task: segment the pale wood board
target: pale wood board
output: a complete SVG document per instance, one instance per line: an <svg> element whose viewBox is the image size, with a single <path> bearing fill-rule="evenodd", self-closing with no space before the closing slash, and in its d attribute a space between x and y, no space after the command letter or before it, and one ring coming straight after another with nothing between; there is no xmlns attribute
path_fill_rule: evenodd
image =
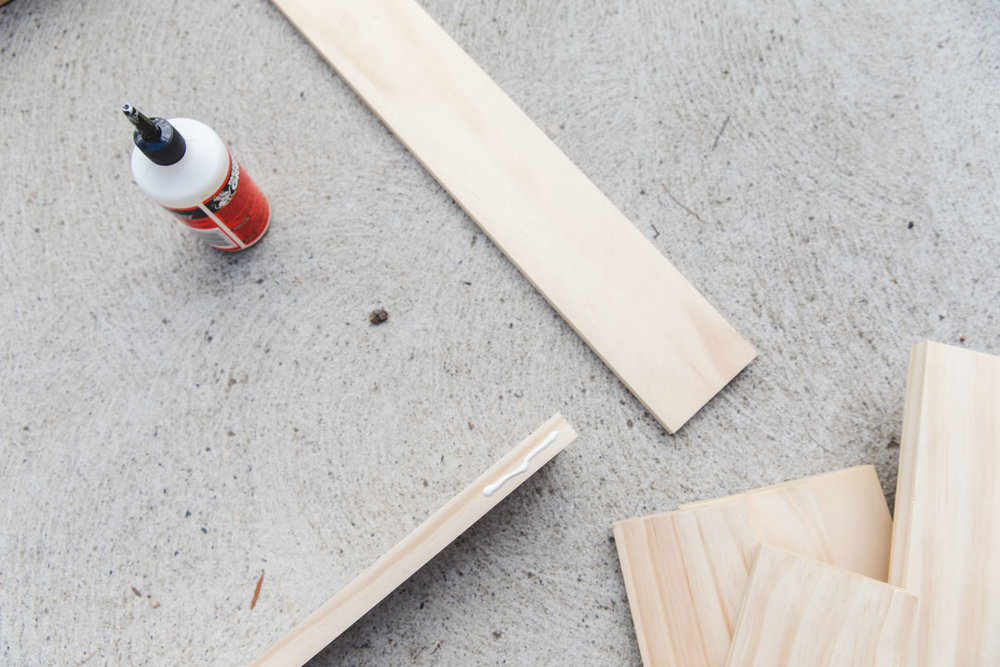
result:
<svg viewBox="0 0 1000 667"><path fill-rule="evenodd" d="M755 351L559 149L414 0L272 0L289 19L632 392L669 431L674 432L754 358Z"/></svg>
<svg viewBox="0 0 1000 667"><path fill-rule="evenodd" d="M727 667L776 667L780 666L839 667L902 667L914 664L918 598L903 589L782 550L761 545L751 572L726 663Z"/></svg>
<svg viewBox="0 0 1000 667"><path fill-rule="evenodd" d="M862 465L802 478L725 497L683 504L680 509L690 509L737 500L745 505L755 534L762 542L812 558L837 565L871 578L887 581L892 521L874 465ZM868 543L851 538L855 536L878 536L875 541ZM812 532L801 528L812 525L824 527L821 532Z"/></svg>
<svg viewBox="0 0 1000 667"><path fill-rule="evenodd" d="M723 665L751 563L758 543L742 505L732 503L698 510L676 512L617 523L614 527L615 540L643 663L648 666L672 665L687 667Z"/></svg>
<svg viewBox="0 0 1000 667"><path fill-rule="evenodd" d="M252 664L275 666L301 666L337 637L454 540L575 439L577 433L562 416L557 413L402 540L270 648Z"/></svg>
<svg viewBox="0 0 1000 667"><path fill-rule="evenodd" d="M872 466L859 466L740 495L687 509L621 521L614 525L615 540L643 662L647 665L723 666L757 545L765 541L809 557L844 567L861 568L863 574L885 577L891 529L888 508Z"/></svg>
<svg viewBox="0 0 1000 667"><path fill-rule="evenodd" d="M889 581L920 596L919 664L923 666L952 665L1000 665L1000 357L926 341L911 350L902 430Z"/></svg>

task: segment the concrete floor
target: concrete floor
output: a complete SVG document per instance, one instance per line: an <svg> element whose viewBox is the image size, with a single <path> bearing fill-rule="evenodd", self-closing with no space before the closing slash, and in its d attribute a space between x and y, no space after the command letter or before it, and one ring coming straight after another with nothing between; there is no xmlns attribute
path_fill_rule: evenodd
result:
<svg viewBox="0 0 1000 667"><path fill-rule="evenodd" d="M425 7L759 351L760 357L677 434L669 436L271 5L262 0L91 3L15 0L0 9L0 381L0 662L7 664L246 664L552 414L562 411L581 434L575 443L315 659L314 664L633 664L640 661L610 529L614 520L861 462L875 464L892 503L908 350L926 338L1000 354L998 189L1000 172L1000 10L995 2L635 2L423 0ZM272 201L273 227L260 246L234 257L205 248L138 192L129 173L130 129L118 110L127 101L154 115L196 117L215 127ZM381 305L390 319L375 328L366 316ZM258 604L248 607L261 570L265 573Z"/></svg>

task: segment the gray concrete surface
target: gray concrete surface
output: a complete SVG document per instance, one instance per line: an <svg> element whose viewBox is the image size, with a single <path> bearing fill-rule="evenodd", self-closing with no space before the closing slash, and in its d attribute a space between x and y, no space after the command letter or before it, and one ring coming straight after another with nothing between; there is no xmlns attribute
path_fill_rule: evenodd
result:
<svg viewBox="0 0 1000 667"><path fill-rule="evenodd" d="M760 352L760 358L675 436L668 436L272 6L265 1L87 2L15 0L0 10L0 382L0 661L4 664L246 664L550 415L561 410L581 433L572 446L320 655L315 665L636 664L639 657L610 531L610 522L694 500L860 463L874 463L892 502L908 350L926 338L1000 354L998 188L1000 169L1000 7L994 2L737 2L424 0L425 7ZM217 128L274 207L272 229L260 246L236 257L204 248L138 192L127 168L131 131L117 109L127 101L155 115L196 117ZM381 305L390 319L374 328L366 315ZM265 575L257 608L248 607L261 570Z"/></svg>

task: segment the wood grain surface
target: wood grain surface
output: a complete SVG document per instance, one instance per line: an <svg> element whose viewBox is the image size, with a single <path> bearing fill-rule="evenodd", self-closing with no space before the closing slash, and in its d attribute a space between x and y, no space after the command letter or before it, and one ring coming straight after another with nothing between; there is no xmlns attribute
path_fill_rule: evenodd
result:
<svg viewBox="0 0 1000 667"><path fill-rule="evenodd" d="M308 661L467 529L576 438L576 433L561 415L556 414L430 517L269 649L252 664L263 666L300 666Z"/></svg>
<svg viewBox="0 0 1000 667"><path fill-rule="evenodd" d="M730 496L680 505L681 509L690 509L737 501L744 505L755 534L762 542L822 561L837 565L871 578L887 581L889 558L889 543L892 525L887 503L874 466L862 465L794 480ZM821 531L807 530L806 526L823 526Z"/></svg>
<svg viewBox="0 0 1000 667"><path fill-rule="evenodd" d="M273 0L278 7L602 359L670 432L674 432L754 358L756 352L414 0Z"/></svg>
<svg viewBox="0 0 1000 667"><path fill-rule="evenodd" d="M902 667L914 664L918 598L905 590L857 574L841 568L802 557L792 553L762 545L752 569L726 663L727 667Z"/></svg>
<svg viewBox="0 0 1000 667"><path fill-rule="evenodd" d="M1000 665L1000 449L1000 357L931 342L917 344L911 351L903 422L889 581L920 595L919 664L923 666L950 665Z"/></svg>
<svg viewBox="0 0 1000 667"><path fill-rule="evenodd" d="M724 664L748 576L758 545L763 542L791 550L804 556L840 566L861 567L864 573L884 577L889 548L890 526L887 506L871 466L861 466L718 500L714 500L688 509L618 522L614 526L615 540L643 662L647 665L716 666Z"/></svg>
<svg viewBox="0 0 1000 667"><path fill-rule="evenodd" d="M615 540L643 663L648 666L716 666L724 663L750 567L758 544L743 506L737 502L696 510L684 511L617 523L614 527Z"/></svg>
<svg viewBox="0 0 1000 667"><path fill-rule="evenodd" d="M874 464L891 504L895 491L909 347L928 339L1000 355L1000 224L1000 48L996 0L888 0L859 4L813 0L781 2L535 0L472 2L418 0L430 15L660 252L759 350L761 356L671 437L271 2L13 0L0 8L0 341L0 426L0 665L247 665L560 408L581 433L577 441L318 655L311 665L638 665L642 661L609 526L619 519L864 462ZM216 129L273 204L273 226L262 244L234 258L200 246L130 183L131 130L117 108L128 100L156 115L196 117ZM367 314L381 306L390 319L372 327ZM266 571L256 608L247 607L262 569Z"/></svg>

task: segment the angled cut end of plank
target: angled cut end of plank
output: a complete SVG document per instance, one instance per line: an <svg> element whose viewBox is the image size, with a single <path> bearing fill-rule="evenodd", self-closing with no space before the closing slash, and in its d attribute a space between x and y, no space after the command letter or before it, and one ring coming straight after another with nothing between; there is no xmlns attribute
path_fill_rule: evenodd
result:
<svg viewBox="0 0 1000 667"><path fill-rule="evenodd" d="M1000 664L1000 475L1000 357L933 342L923 342L911 350L902 428L889 581L917 594L921 599L919 627L919 662L921 666L953 665L992 666Z"/></svg>
<svg viewBox="0 0 1000 667"><path fill-rule="evenodd" d="M723 666L757 544L767 543L870 576L885 578L891 529L888 507L873 467L859 466L724 498L688 505L677 511L621 521L614 525L614 536L644 665Z"/></svg>
<svg viewBox="0 0 1000 667"><path fill-rule="evenodd" d="M756 352L701 295L414 0L272 0L277 7L343 78L668 431L675 432L753 359Z"/></svg>
<svg viewBox="0 0 1000 667"><path fill-rule="evenodd" d="M727 667L742 667L752 665L830 667L902 667L914 664L914 646L918 598L907 591L828 564L818 562L781 550L762 545L751 573L726 663Z"/></svg>
<svg viewBox="0 0 1000 667"><path fill-rule="evenodd" d="M557 414L540 427L379 559L256 660L253 665L300 667L336 638L551 459L576 438L576 432L562 416Z"/></svg>

